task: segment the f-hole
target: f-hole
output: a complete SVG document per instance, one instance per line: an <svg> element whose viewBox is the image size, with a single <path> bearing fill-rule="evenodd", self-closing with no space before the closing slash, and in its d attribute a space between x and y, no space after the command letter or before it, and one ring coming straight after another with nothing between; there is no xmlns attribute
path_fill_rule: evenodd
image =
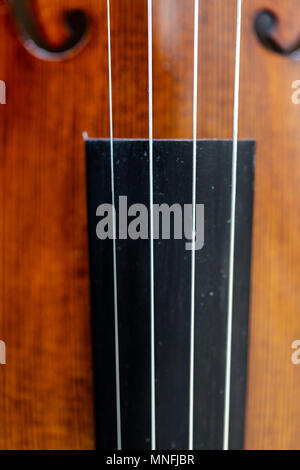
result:
<svg viewBox="0 0 300 470"><path fill-rule="evenodd" d="M285 45L282 41L278 32L279 17L270 10L262 10L257 13L254 22L254 28L258 38L262 45L266 48L276 53L289 57L294 60L300 60L300 38L298 38L293 42L289 45Z"/></svg>
<svg viewBox="0 0 300 470"><path fill-rule="evenodd" d="M83 11L78 9L64 12L64 18L67 29L69 32L67 39L61 44L57 46L50 45L44 37L36 21L30 4L31 0L7 0L11 10L22 42L27 51L38 58L45 60L60 60L68 58L83 47L88 39L89 21L87 14Z"/></svg>

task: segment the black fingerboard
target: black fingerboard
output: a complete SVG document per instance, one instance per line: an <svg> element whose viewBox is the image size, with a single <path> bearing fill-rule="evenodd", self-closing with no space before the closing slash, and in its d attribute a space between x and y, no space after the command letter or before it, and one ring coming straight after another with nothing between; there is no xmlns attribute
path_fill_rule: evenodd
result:
<svg viewBox="0 0 300 470"><path fill-rule="evenodd" d="M197 145L196 201L205 206L204 247L196 252L195 269L195 320L194 449L222 449L223 442L229 254L230 232L232 156L232 141L201 141ZM185 249L186 240L154 240L155 322L156 449L188 449L190 345L191 253ZM150 296L150 240L121 240L117 239L118 318L122 449L151 449ZM114 305L113 240L99 240L96 235L96 226L99 221L95 211L101 203L111 203L110 140L88 139L86 144L88 212L91 296L91 323L93 339L96 440L98 449L117 449L115 342ZM230 449L243 449L247 367L249 296L255 143L251 141L239 141L238 148L234 281L232 356L231 366ZM158 204L192 204L192 141L153 141L153 176L154 202ZM145 140L114 140L114 174L116 209L119 196L128 196L128 205L142 203L149 207L149 143Z"/></svg>

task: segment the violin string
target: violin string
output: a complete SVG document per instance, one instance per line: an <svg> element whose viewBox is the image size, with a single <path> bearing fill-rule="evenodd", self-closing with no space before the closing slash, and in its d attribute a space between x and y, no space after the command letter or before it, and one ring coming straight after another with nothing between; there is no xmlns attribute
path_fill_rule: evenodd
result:
<svg viewBox="0 0 300 470"><path fill-rule="evenodd" d="M240 62L241 35L242 13L242 0L237 0L237 12L236 35L235 70L234 99L233 135L232 170L231 206L230 246L229 265L228 298L227 321L226 356L225 384L224 409L223 450L229 450L230 416L231 381L232 344L232 328L233 306L233 293L234 271L235 246L236 204L237 172L238 142L239 107Z"/></svg>
<svg viewBox="0 0 300 470"><path fill-rule="evenodd" d="M193 163L192 186L192 241L191 264L191 277L190 328L190 372L189 395L189 450L193 450L194 432L193 433L194 421L194 371L195 337L195 243L196 221L196 181L197 159L197 111L198 71L198 58L199 14L199 0L194 0L194 60L193 83Z"/></svg>
<svg viewBox="0 0 300 470"><path fill-rule="evenodd" d="M114 172L114 150L113 127L112 89L111 45L110 14L110 0L107 0L107 24L108 46L108 65L109 87L109 105L110 127L110 155L111 177L111 182L112 204L113 209L112 216L113 244L113 267L114 289L114 323L115 345L115 369L116 391L116 408L117 430L117 446L118 450L122 450L121 429L120 379L119 352L119 342L118 309L118 297L117 274L117 263L116 240L116 224L115 201Z"/></svg>
<svg viewBox="0 0 300 470"><path fill-rule="evenodd" d="M149 101L149 172L150 212L150 318L151 340L151 446L152 450L156 450L156 418L155 375L155 340L154 295L154 237L153 214L153 96L152 75L153 71L152 66L152 0L148 0L148 79Z"/></svg>

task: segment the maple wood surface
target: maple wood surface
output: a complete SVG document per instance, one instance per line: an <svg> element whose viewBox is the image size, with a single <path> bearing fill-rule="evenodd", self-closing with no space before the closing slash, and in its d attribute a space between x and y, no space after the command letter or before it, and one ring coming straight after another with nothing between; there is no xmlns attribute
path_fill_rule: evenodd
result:
<svg viewBox="0 0 300 470"><path fill-rule="evenodd" d="M91 19L90 41L79 53L64 61L42 61L27 52L18 38L10 10L2 1L0 8L0 77L7 85L7 104L0 107L0 337L7 345L7 364L0 366L0 449L90 449L94 447L93 399L90 325L84 142L82 132L97 137L109 137L106 0L37 0L31 2L37 22L51 45L60 44L66 35L61 16L64 10L79 7L87 11ZM253 29L253 20L258 9L269 7L279 15L281 40L287 44L298 38L300 7L298 0L243 0L239 134L241 138L254 138L257 142L249 357L245 445L247 449L299 449L300 399L300 368L291 363L291 343L300 337L300 207L299 198L300 176L300 106L292 105L292 82L300 77L300 63L266 50L258 42ZM193 46L193 0L153 0L153 113L155 138L192 138ZM200 0L199 35L198 138L232 138L236 9L236 0ZM112 67L114 136L127 138L148 137L147 0L111 0Z"/></svg>

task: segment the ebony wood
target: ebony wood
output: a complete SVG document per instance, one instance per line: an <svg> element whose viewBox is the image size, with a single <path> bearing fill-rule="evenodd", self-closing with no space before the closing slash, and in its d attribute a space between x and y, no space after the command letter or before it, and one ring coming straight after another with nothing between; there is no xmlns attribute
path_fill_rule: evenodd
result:
<svg viewBox="0 0 300 470"><path fill-rule="evenodd" d="M204 204L204 247L196 252L195 333L195 370L194 449L222 449L223 439L224 397L226 346L232 155L232 143L228 141L199 141L197 152L197 204ZM186 250L186 239L164 241L161 237L154 241L156 419L157 449L188 449L191 276L191 251ZM150 240L121 240L117 237L118 334L119 340L122 449L151 449L150 434L151 427L150 338ZM96 424L96 435L99 448L104 449L116 448L116 411L114 321L113 241L97 239L96 226L101 218L96 216L96 209L100 204L111 203L110 143L106 140L87 140L87 169L91 281L92 325L94 344ZM238 169L236 251L234 293L230 445L234 449L243 449L248 339L249 284L250 272L254 158L254 142L239 142ZM153 141L154 204L174 204L191 204L192 170L192 141ZM149 210L149 143L145 140L117 140L114 145L114 173L117 222L119 218L118 196L127 196L128 207L136 203L144 204Z"/></svg>

